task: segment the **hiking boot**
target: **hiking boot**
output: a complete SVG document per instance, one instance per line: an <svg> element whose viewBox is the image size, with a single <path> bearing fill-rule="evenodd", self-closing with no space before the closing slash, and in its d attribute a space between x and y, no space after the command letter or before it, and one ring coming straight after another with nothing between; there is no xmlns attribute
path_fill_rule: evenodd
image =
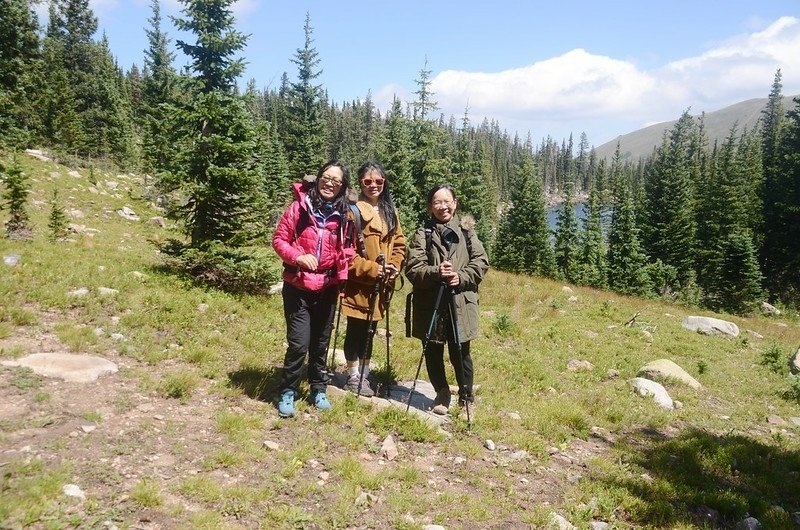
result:
<svg viewBox="0 0 800 530"><path fill-rule="evenodd" d="M370 398L374 396L374 392L370 386L369 382L366 378L361 381L361 388L359 394L359 383L361 379L359 375L349 376L344 388L349 391L357 395L364 397Z"/></svg>
<svg viewBox="0 0 800 530"><path fill-rule="evenodd" d="M279 416L286 418L294 416L295 410L294 404L295 392L290 389L286 389L281 393L278 405Z"/></svg>
<svg viewBox="0 0 800 530"><path fill-rule="evenodd" d="M315 407L320 411L327 410L331 409L332 405L328 399L325 391L315 391L312 395L312 401Z"/></svg>
<svg viewBox="0 0 800 530"><path fill-rule="evenodd" d="M445 388L436 392L436 396L433 402L431 410L434 414L441 415L446 415L449 410L451 400L451 396L449 388Z"/></svg>

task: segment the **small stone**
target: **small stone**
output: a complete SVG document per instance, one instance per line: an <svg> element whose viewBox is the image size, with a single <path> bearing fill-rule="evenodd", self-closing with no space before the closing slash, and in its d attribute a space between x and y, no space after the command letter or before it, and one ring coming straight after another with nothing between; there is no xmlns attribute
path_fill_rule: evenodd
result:
<svg viewBox="0 0 800 530"><path fill-rule="evenodd" d="M519 450L515 451L510 455L512 459L516 460L520 460L525 458L528 457L528 452L524 450Z"/></svg>
<svg viewBox="0 0 800 530"><path fill-rule="evenodd" d="M85 287L80 287L78 288L68 292L68 295L72 297L83 297L89 294L89 289Z"/></svg>
<svg viewBox="0 0 800 530"><path fill-rule="evenodd" d="M362 507L371 505L373 503L377 500L377 497L369 493L365 492L361 492L357 498L355 502L356 506Z"/></svg>
<svg viewBox="0 0 800 530"><path fill-rule="evenodd" d="M510 419L514 420L519 421L521 420L521 416L518 412L514 411L515 412L508 412L507 415Z"/></svg>
<svg viewBox="0 0 800 530"><path fill-rule="evenodd" d="M78 498L84 500L86 499L86 495L81 489L80 487L74 484L68 484L64 485L62 490L65 495Z"/></svg>
<svg viewBox="0 0 800 530"><path fill-rule="evenodd" d="M487 450L491 451L495 451L496 447L495 442L490 439L488 439L484 441L484 446Z"/></svg>
<svg viewBox="0 0 800 530"><path fill-rule="evenodd" d="M18 265L21 259L21 256L16 254L12 254L8 255L4 255L3 260L4 264L11 267L16 266Z"/></svg>
<svg viewBox="0 0 800 530"><path fill-rule="evenodd" d="M784 419L777 415L772 414L767 417L767 422L772 425L778 425L782 426L787 425L787 423Z"/></svg>
<svg viewBox="0 0 800 530"><path fill-rule="evenodd" d="M571 524L568 520L559 514L555 513L550 514L549 524L546 528L557 530L574 530L577 528Z"/></svg>
<svg viewBox="0 0 800 530"><path fill-rule="evenodd" d="M764 337L763 335L755 331L748 329L747 332L749 335L757 339L763 339Z"/></svg>
<svg viewBox="0 0 800 530"><path fill-rule="evenodd" d="M612 368L607 370L607 376L610 378L615 378L619 377L620 373L617 369Z"/></svg>
<svg viewBox="0 0 800 530"><path fill-rule="evenodd" d="M590 371L594 369L594 365L588 361L584 360L572 359L567 362L567 371Z"/></svg>
<svg viewBox="0 0 800 530"><path fill-rule="evenodd" d="M90 433L97 429L95 425L82 425L81 428L82 429L84 433Z"/></svg>
<svg viewBox="0 0 800 530"><path fill-rule="evenodd" d="M147 275L139 271L133 271L128 274L141 281L144 281L148 279Z"/></svg>
<svg viewBox="0 0 800 530"><path fill-rule="evenodd" d="M208 305L204 303L202 303L197 306L197 308L198 312L203 313L205 313L208 309Z"/></svg>
<svg viewBox="0 0 800 530"><path fill-rule="evenodd" d="M389 461L394 460L398 455L398 450L391 434L384 439L382 444L381 451L381 456Z"/></svg>
<svg viewBox="0 0 800 530"><path fill-rule="evenodd" d="M96 327L98 328L94 328L93 333L95 336L100 337L104 335L105 334L105 330L101 327Z"/></svg>
<svg viewBox="0 0 800 530"><path fill-rule="evenodd" d="M267 449L274 451L276 451L280 449L280 444L276 442L268 440L263 442L263 446Z"/></svg>
<svg viewBox="0 0 800 530"><path fill-rule="evenodd" d="M116 341L117 342L121 342L125 340L125 338L123 334L119 333L112 333L110 336L112 340Z"/></svg>
<svg viewBox="0 0 800 530"><path fill-rule="evenodd" d="M466 462L466 458L462 457L455 457L453 460L454 464L459 465L460 465Z"/></svg>
<svg viewBox="0 0 800 530"><path fill-rule="evenodd" d="M748 517L738 522L735 526L735 530L760 530L762 527L761 523L754 517Z"/></svg>
<svg viewBox="0 0 800 530"><path fill-rule="evenodd" d="M572 475L568 476L567 481L571 484L576 484L582 480L582 475L578 474L574 475Z"/></svg>
<svg viewBox="0 0 800 530"><path fill-rule="evenodd" d="M573 289L567 286L562 286L562 292L570 294L574 292Z"/></svg>
<svg viewBox="0 0 800 530"><path fill-rule="evenodd" d="M330 477L330 473L326 471L323 471L319 473L318 478L323 481L328 481Z"/></svg>
<svg viewBox="0 0 800 530"><path fill-rule="evenodd" d="M607 522L599 521L591 521L590 524L590 528L593 530L605 530L609 528L609 524Z"/></svg>
<svg viewBox="0 0 800 530"><path fill-rule="evenodd" d="M421 528L424 530L446 530L444 526L433 524L428 524L430 525L425 525Z"/></svg>
<svg viewBox="0 0 800 530"><path fill-rule="evenodd" d="M800 426L800 417L791 417L789 421L797 426Z"/></svg>
<svg viewBox="0 0 800 530"><path fill-rule="evenodd" d="M590 330L585 330L584 333L584 335L588 338L594 339L599 337L599 335L597 332Z"/></svg>
<svg viewBox="0 0 800 530"><path fill-rule="evenodd" d="M271 295L281 294L283 287L283 283L282 281L274 284L269 287L268 294Z"/></svg>
<svg viewBox="0 0 800 530"><path fill-rule="evenodd" d="M155 419L159 421L163 421L165 418L165 416L159 414L155 414L153 417Z"/></svg>
<svg viewBox="0 0 800 530"><path fill-rule="evenodd" d="M578 297L574 295L573 295L568 298L568 302L572 303L576 303L578 301Z"/></svg>
<svg viewBox="0 0 800 530"><path fill-rule="evenodd" d="M113 296L119 293L119 290L111 288L105 287L98 287L98 291L100 295L105 296Z"/></svg>

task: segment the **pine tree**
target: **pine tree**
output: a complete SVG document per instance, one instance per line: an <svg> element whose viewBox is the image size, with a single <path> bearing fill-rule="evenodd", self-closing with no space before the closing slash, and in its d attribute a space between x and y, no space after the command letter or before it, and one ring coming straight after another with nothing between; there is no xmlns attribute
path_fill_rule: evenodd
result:
<svg viewBox="0 0 800 530"><path fill-rule="evenodd" d="M554 250L558 276L571 283L577 283L581 281L580 273L579 252L580 235L577 220L574 212L573 197L573 185L568 181L565 186L566 190L565 201L559 211L555 236L555 246Z"/></svg>
<svg viewBox="0 0 800 530"><path fill-rule="evenodd" d="M651 292L651 284L646 270L647 258L640 246L633 205L627 186L619 186L619 195L616 199L609 231L608 256L608 285L612 290L625 294L640 296L648 296Z"/></svg>
<svg viewBox="0 0 800 530"><path fill-rule="evenodd" d="M58 190L54 188L50 202L50 212L48 222L48 227L50 231L49 238L51 242L55 242L65 238L67 234L68 220L65 211L58 198Z"/></svg>
<svg viewBox="0 0 800 530"><path fill-rule="evenodd" d="M215 241L232 244L240 241L248 235L242 232L253 212L257 181L253 161L254 144L253 131L242 97L235 94L235 81L245 67L243 61L233 56L244 47L247 37L234 29L234 18L230 10L233 0L184 0L183 18L173 19L178 29L196 35L196 41L193 45L181 40L176 43L191 60L190 70L196 74L185 87L192 97L186 106L173 108L176 129L183 132L169 171L163 174L165 186L172 187L185 198L185 204L180 210L193 248Z"/></svg>
<svg viewBox="0 0 800 530"><path fill-rule="evenodd" d="M656 158L646 176L644 203L642 214L642 240L645 251L654 261L659 260L677 270L680 283L684 285L693 277L694 265L696 230L693 199L694 195L690 175L689 146L694 120L686 111L681 116L658 149Z"/></svg>
<svg viewBox="0 0 800 530"><path fill-rule="evenodd" d="M512 191L512 205L501 220L494 252L497 267L504 270L551 277L555 276L556 266L547 223L544 196L536 174L532 156L523 156L518 167Z"/></svg>
<svg viewBox="0 0 800 530"><path fill-rule="evenodd" d="M752 312L760 303L763 293L761 285L763 278L760 272L755 248L748 232L735 232L726 236L719 244L718 261L716 265L715 284L711 297L710 304L714 309L726 311L737 314L744 314Z"/></svg>
<svg viewBox="0 0 800 530"><path fill-rule="evenodd" d="M144 78L142 89L141 115L143 164L145 171L153 173L165 169L170 153L170 147L172 143L170 131L164 131L165 124L169 123L166 114L170 104L175 103L177 75L172 65L174 54L169 51L169 38L161 28L160 0L151 0L152 15L148 20L150 27L145 30L148 41L148 47L145 51L144 64Z"/></svg>
<svg viewBox="0 0 800 530"><path fill-rule="evenodd" d="M394 96L391 109L387 115L386 126L382 133L382 138L379 143L382 147L378 157L384 164L390 180L392 196L401 219L401 226L408 230L416 225L419 216L417 207L423 200L420 195L424 192L414 186L411 171L411 147L410 124L403 114L400 100Z"/></svg>
<svg viewBox="0 0 800 530"><path fill-rule="evenodd" d="M582 257L580 277L583 283L596 288L606 288L608 270L606 258L606 248L602 229L601 206L599 193L593 185L590 189L586 212L586 216L581 244L581 253Z"/></svg>
<svg viewBox="0 0 800 530"><path fill-rule="evenodd" d="M3 183L5 188L2 198L4 202L2 206L9 209L9 218L6 224L6 237L10 239L25 240L31 239L31 231L29 225L29 218L26 208L27 197L30 191L28 187L28 179L15 156L7 169L0 163L0 179Z"/></svg>
<svg viewBox="0 0 800 530"><path fill-rule="evenodd" d="M324 125L324 110L322 100L322 87L313 83L323 73L318 68L320 61L318 52L313 46L313 29L310 22L310 15L307 13L304 28L304 47L296 50L296 54L292 61L298 68L298 79L296 83L291 83L287 93L287 122L283 139L286 150L292 177L297 178L315 170L328 158L325 151L326 139L326 131Z"/></svg>
<svg viewBox="0 0 800 530"><path fill-rule="evenodd" d="M0 0L0 78L0 146L23 147L27 145L38 125L37 113L32 103L35 98L36 85L34 73L40 57L37 19L28 0Z"/></svg>

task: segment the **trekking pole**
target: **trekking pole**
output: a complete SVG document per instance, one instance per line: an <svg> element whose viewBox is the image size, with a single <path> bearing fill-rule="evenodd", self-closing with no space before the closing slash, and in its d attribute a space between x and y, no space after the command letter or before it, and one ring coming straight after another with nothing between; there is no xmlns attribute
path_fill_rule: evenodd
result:
<svg viewBox="0 0 800 530"><path fill-rule="evenodd" d="M368 333L364 345L362 360L368 366L370 361L374 334L377 323L374 327L372 320L374 314L375 308L381 289L385 272L384 262L385 258L383 252L377 257L377 262L383 273L376 280L371 294L367 319ZM359 382L356 395L360 397L363 381L364 371L363 366L360 372Z"/></svg>
<svg viewBox="0 0 800 530"><path fill-rule="evenodd" d="M335 372L335 363L331 361L335 355L336 347L338 342L341 316L341 312L343 296L340 291L338 298L337 314L335 328L333 345L333 349L330 349L330 334L328 340L327 360L326 364L329 377L331 377Z"/></svg>
<svg viewBox="0 0 800 530"><path fill-rule="evenodd" d="M386 368L388 376L390 382L387 386L387 391L386 395L387 399L390 398L390 389L393 382L390 359L390 328L389 324L390 306L393 295L396 290L395 285L395 279L392 279L391 282L387 282L385 290L385 310L386 320L385 324L386 336ZM402 276L401 278L401 289L402 287Z"/></svg>
<svg viewBox="0 0 800 530"><path fill-rule="evenodd" d="M450 288L449 312L453 335L453 339L456 347L458 361L458 365L454 367L457 371L457 378L459 381L459 393L463 398L466 411L468 430L471 430L472 425L470 411L470 403L467 397L463 358L458 327L458 323L455 299L456 294L454 288Z"/></svg>
<svg viewBox="0 0 800 530"><path fill-rule="evenodd" d="M445 287L445 283L441 283L436 296L436 299L430 321L422 345L422 352L414 380L407 401L406 413L409 413L411 399L416 387L416 383L419 377L423 360L424 360L428 344L433 331Z"/></svg>

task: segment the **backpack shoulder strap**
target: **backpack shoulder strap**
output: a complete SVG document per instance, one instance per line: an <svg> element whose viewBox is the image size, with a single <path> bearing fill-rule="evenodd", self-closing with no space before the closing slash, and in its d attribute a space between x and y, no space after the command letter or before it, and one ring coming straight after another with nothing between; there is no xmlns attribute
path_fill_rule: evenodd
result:
<svg viewBox="0 0 800 530"><path fill-rule="evenodd" d="M356 240L358 243L357 250L362 257L366 258L366 249L362 229L362 219L360 210L356 204L353 203L348 206L353 216L353 226L346 241L346 245L353 245Z"/></svg>
<svg viewBox="0 0 800 530"><path fill-rule="evenodd" d="M462 234L465 240L466 245L468 252L468 258L471 260L473 256L473 251L472 247L471 234L469 230L463 227L461 227Z"/></svg>

